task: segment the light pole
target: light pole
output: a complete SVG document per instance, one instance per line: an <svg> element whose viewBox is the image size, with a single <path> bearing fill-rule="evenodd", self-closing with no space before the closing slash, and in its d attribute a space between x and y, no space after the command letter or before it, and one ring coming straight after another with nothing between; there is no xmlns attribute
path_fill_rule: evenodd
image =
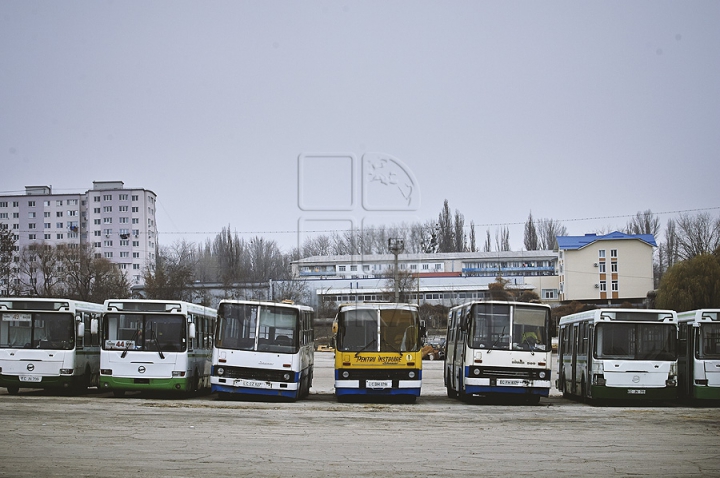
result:
<svg viewBox="0 0 720 478"><path fill-rule="evenodd" d="M404 249L404 240L397 238L388 238L388 248L394 255L394 281L395 303L399 303L399 275L398 260L398 256Z"/></svg>

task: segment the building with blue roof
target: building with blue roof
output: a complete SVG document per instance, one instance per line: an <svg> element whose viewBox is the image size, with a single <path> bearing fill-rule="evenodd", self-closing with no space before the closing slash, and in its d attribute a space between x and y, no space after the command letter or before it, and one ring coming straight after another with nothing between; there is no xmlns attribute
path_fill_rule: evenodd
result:
<svg viewBox="0 0 720 478"><path fill-rule="evenodd" d="M558 265L560 301L567 302L575 300L587 303L608 304L642 304L648 293L654 288L653 271L653 257L654 249L657 245L654 236L649 234L627 234L617 231L605 235L589 234L582 236L558 236Z"/></svg>

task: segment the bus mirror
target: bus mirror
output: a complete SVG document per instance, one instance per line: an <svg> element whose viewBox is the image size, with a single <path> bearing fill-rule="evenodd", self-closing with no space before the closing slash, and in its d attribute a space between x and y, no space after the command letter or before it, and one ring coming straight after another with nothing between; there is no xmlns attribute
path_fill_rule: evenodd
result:
<svg viewBox="0 0 720 478"><path fill-rule="evenodd" d="M85 334L85 324L82 322L78 322L77 325L77 336L80 337L84 336Z"/></svg>
<svg viewBox="0 0 720 478"><path fill-rule="evenodd" d="M92 320L91 318L90 329L92 335L96 335L98 334L99 322L97 318L93 318Z"/></svg>
<svg viewBox="0 0 720 478"><path fill-rule="evenodd" d="M196 328L195 323L190 323L189 326L189 338L191 339L195 339L196 337Z"/></svg>
<svg viewBox="0 0 720 478"><path fill-rule="evenodd" d="M338 325L337 320L335 320L332 325L332 332L333 334L337 334L338 330Z"/></svg>

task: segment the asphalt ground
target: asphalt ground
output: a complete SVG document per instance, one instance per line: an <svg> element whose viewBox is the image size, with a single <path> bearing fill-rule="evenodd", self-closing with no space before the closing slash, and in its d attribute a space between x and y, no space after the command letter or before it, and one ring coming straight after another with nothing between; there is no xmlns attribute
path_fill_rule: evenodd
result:
<svg viewBox="0 0 720 478"><path fill-rule="evenodd" d="M720 476L720 408L662 404L639 404L598 407L564 399L555 390L538 405L465 403L445 397L441 361L425 361L422 396L413 404L378 402L338 403L332 393L333 371L332 353L317 353L314 386L308 399L296 402L236 400L220 401L214 393L182 398L128 394L124 399L93 390L81 396L64 396L36 390L22 390L16 397L0 392L0 476L118 476L189 477L260 476L264 477L317 476L553 476Z"/></svg>

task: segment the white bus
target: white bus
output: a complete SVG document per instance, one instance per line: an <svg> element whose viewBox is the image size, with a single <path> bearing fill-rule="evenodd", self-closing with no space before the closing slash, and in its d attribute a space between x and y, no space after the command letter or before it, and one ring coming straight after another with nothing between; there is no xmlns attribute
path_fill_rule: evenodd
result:
<svg viewBox="0 0 720 478"><path fill-rule="evenodd" d="M676 312L670 310L609 308L593 310L565 316L560 321L558 360L559 366L558 388L566 397L573 396L582 399L605 400L610 399L672 400L677 398L677 349L678 325Z"/></svg>
<svg viewBox="0 0 720 478"><path fill-rule="evenodd" d="M444 378L448 397L466 400L471 396L519 398L531 404L538 404L541 397L548 397L551 386L551 346L549 335L550 307L544 304L497 301L474 301L452 308L449 313Z"/></svg>
<svg viewBox="0 0 720 478"><path fill-rule="evenodd" d="M0 386L6 387L9 394L17 394L20 388L53 388L71 391L81 391L98 384L99 366L99 345L97 333L91 334L91 324L102 316L103 305L66 299L24 298L1 298L0 303L0 313L2 317L0 324Z"/></svg>
<svg viewBox="0 0 720 478"><path fill-rule="evenodd" d="M678 352L678 368L679 392L681 397L699 400L720 400L720 309L702 309L678 313L679 329Z"/></svg>
<svg viewBox="0 0 720 478"><path fill-rule="evenodd" d="M209 388L212 345L217 310L181 301L112 299L106 301L100 357L100 390L112 391L115 396L122 396L128 391L194 392Z"/></svg>
<svg viewBox="0 0 720 478"><path fill-rule="evenodd" d="M281 303L243 300L222 300L218 307L218 323L213 351L211 384L213 392L218 392L223 399L233 394L262 395L298 399L307 396L312 385L314 361L313 308L285 302Z"/></svg>

